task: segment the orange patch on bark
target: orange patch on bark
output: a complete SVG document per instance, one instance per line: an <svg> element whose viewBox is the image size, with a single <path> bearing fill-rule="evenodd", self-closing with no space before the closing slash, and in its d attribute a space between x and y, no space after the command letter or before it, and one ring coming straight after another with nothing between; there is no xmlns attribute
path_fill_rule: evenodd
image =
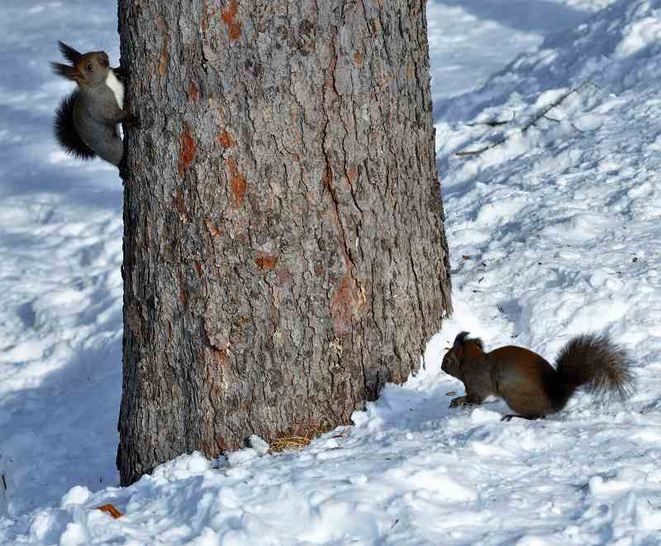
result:
<svg viewBox="0 0 661 546"><path fill-rule="evenodd" d="M221 18L227 27L230 42L235 41L241 36L241 23L235 20L238 10L238 0L229 0L226 8L221 11Z"/></svg>
<svg viewBox="0 0 661 546"><path fill-rule="evenodd" d="M332 177L332 173L331 168L327 166L324 172L323 179L322 177L322 182L325 188L327 189L331 189Z"/></svg>
<svg viewBox="0 0 661 546"><path fill-rule="evenodd" d="M105 505L98 506L96 509L101 511L107 513L116 519L120 518L123 514L112 504L103 504Z"/></svg>
<svg viewBox="0 0 661 546"><path fill-rule="evenodd" d="M358 51L356 51L353 56L353 59L354 63L357 67L361 67L363 63L363 55Z"/></svg>
<svg viewBox="0 0 661 546"><path fill-rule="evenodd" d="M212 370L210 380L208 384L212 393L216 394L220 393L220 388L216 379L218 374L212 372L219 368L222 368L226 366L229 360L229 344L223 348L212 345L198 351L198 359L206 364L210 370Z"/></svg>
<svg viewBox="0 0 661 546"><path fill-rule="evenodd" d="M226 349L222 349L212 348L211 351L213 358L215 362L222 366L227 362L228 358L228 354Z"/></svg>
<svg viewBox="0 0 661 546"><path fill-rule="evenodd" d="M211 220L207 218L205 222L207 229L212 237L220 237L221 233L219 229Z"/></svg>
<svg viewBox="0 0 661 546"><path fill-rule="evenodd" d="M198 102L200 97L198 88L192 80L189 84L188 93L188 100L191 102Z"/></svg>
<svg viewBox="0 0 661 546"><path fill-rule="evenodd" d="M349 183L353 185L353 184L356 180L358 176L358 171L357 167L353 166L347 170L347 176Z"/></svg>
<svg viewBox="0 0 661 546"><path fill-rule="evenodd" d="M209 22L209 11L207 1L203 0L202 7L202 15L200 23L200 27L203 33L206 34L208 30Z"/></svg>
<svg viewBox="0 0 661 546"><path fill-rule="evenodd" d="M202 265L200 261L196 260L193 263L194 267L196 272L199 277L202 277L203 270L202 269Z"/></svg>
<svg viewBox="0 0 661 546"><path fill-rule="evenodd" d="M173 205L174 209L178 212L181 218L187 220L189 219L189 212L183 195L179 189L175 190L175 195L173 199Z"/></svg>
<svg viewBox="0 0 661 546"><path fill-rule="evenodd" d="M218 134L217 139L218 143L224 147L224 148L228 148L232 146L233 145L233 141L230 134L229 134L227 130L223 130Z"/></svg>
<svg viewBox="0 0 661 546"><path fill-rule="evenodd" d="M160 55L158 61L158 71L161 77L167 73L167 66L169 59L169 43L168 26L166 20L162 17L158 17L156 23L157 29L161 32L163 43Z"/></svg>
<svg viewBox="0 0 661 546"><path fill-rule="evenodd" d="M183 177L187 169L193 160L196 152L196 144L194 139L190 132L189 128L185 125L180 137L180 148L178 168L179 175Z"/></svg>
<svg viewBox="0 0 661 546"><path fill-rule="evenodd" d="M351 330L353 324L359 319L366 301L364 292L348 271L344 276L331 301L330 308L334 332L338 336L348 334Z"/></svg>
<svg viewBox="0 0 661 546"><path fill-rule="evenodd" d="M164 76L167 72L167 66L169 59L169 55L168 51L167 44L165 44L161 53L159 57L158 70L160 76Z"/></svg>
<svg viewBox="0 0 661 546"><path fill-rule="evenodd" d="M228 158L226 162L230 172L230 187L236 208L242 205L247 185L245 178L239 171L236 162L235 158Z"/></svg>
<svg viewBox="0 0 661 546"><path fill-rule="evenodd" d="M277 263L278 259L278 255L269 254L261 252L258 252L255 261L258 266L259 267L264 270L272 270Z"/></svg>

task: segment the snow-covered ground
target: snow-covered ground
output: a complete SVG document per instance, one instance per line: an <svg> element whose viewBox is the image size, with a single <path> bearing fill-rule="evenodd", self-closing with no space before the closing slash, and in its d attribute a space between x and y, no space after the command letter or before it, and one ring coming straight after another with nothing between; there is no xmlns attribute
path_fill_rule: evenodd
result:
<svg viewBox="0 0 661 546"><path fill-rule="evenodd" d="M355 425L328 433L301 451L268 456L247 448L213 464L197 454L179 457L128 489L118 489L114 460L121 379L121 184L114 169L99 162L82 164L64 157L52 141L50 125L55 103L70 87L50 74L47 61L57 59L55 41L62 38L80 49L106 49L117 62L116 5L102 0L51 2L4 0L0 6L0 361L4 373L0 388L0 544L195 544L199 546L242 544L516 544L523 545L661 544L661 92L661 0L429 0L428 9L438 161L442 181L453 272L455 315L427 347L426 368L401 387L388 386L376 403L354 416ZM564 412L543 421L501 423L502 401L471 409L448 409L449 393L464 388L439 370L444 349L463 328L481 336L488 347L515 342L552 358L571 335L589 330L605 330L634 355L639 390L627 405L600 405L580 394ZM110 502L125 514L117 520L92 508Z"/></svg>

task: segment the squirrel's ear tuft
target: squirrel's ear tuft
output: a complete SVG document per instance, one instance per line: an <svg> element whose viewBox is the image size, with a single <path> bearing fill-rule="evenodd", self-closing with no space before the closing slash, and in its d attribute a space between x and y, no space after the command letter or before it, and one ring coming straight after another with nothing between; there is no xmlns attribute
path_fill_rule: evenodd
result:
<svg viewBox="0 0 661 546"><path fill-rule="evenodd" d="M63 56L72 63L76 63L80 58L82 54L73 48L62 42L58 40L58 46Z"/></svg>
<svg viewBox="0 0 661 546"><path fill-rule="evenodd" d="M51 66L55 74L65 78L73 81L77 81L78 72L74 67L54 62L50 62Z"/></svg>
<svg viewBox="0 0 661 546"><path fill-rule="evenodd" d="M453 344L453 347L462 346L464 342L469 335L469 333L464 331L464 332L459 333L456 337Z"/></svg>
<svg viewBox="0 0 661 546"><path fill-rule="evenodd" d="M469 335L469 333L464 331L464 332L459 333L456 337L454 341L452 350L455 356L460 362L463 357L464 351L464 343L466 339Z"/></svg>

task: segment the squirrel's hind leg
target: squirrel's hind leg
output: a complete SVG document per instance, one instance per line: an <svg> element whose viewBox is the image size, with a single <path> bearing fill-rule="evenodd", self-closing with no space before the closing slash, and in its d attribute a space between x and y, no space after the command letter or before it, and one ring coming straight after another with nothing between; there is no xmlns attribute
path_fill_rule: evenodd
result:
<svg viewBox="0 0 661 546"><path fill-rule="evenodd" d="M468 404L466 396L460 396L462 397L457 397L451 400L449 407L449 408L460 407Z"/></svg>
<svg viewBox="0 0 661 546"><path fill-rule="evenodd" d="M467 395L455 398L450 402L449 408L459 407L463 406L472 405L480 405L483 399L475 394L467 394Z"/></svg>

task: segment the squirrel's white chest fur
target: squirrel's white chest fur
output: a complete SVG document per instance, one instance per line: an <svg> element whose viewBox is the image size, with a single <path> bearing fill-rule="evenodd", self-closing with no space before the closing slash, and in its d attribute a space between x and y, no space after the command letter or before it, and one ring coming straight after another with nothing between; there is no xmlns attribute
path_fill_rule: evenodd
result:
<svg viewBox="0 0 661 546"><path fill-rule="evenodd" d="M116 99L118 105L120 109L123 109L124 93L124 85L117 78L112 70L109 69L105 84L110 88L114 95Z"/></svg>

